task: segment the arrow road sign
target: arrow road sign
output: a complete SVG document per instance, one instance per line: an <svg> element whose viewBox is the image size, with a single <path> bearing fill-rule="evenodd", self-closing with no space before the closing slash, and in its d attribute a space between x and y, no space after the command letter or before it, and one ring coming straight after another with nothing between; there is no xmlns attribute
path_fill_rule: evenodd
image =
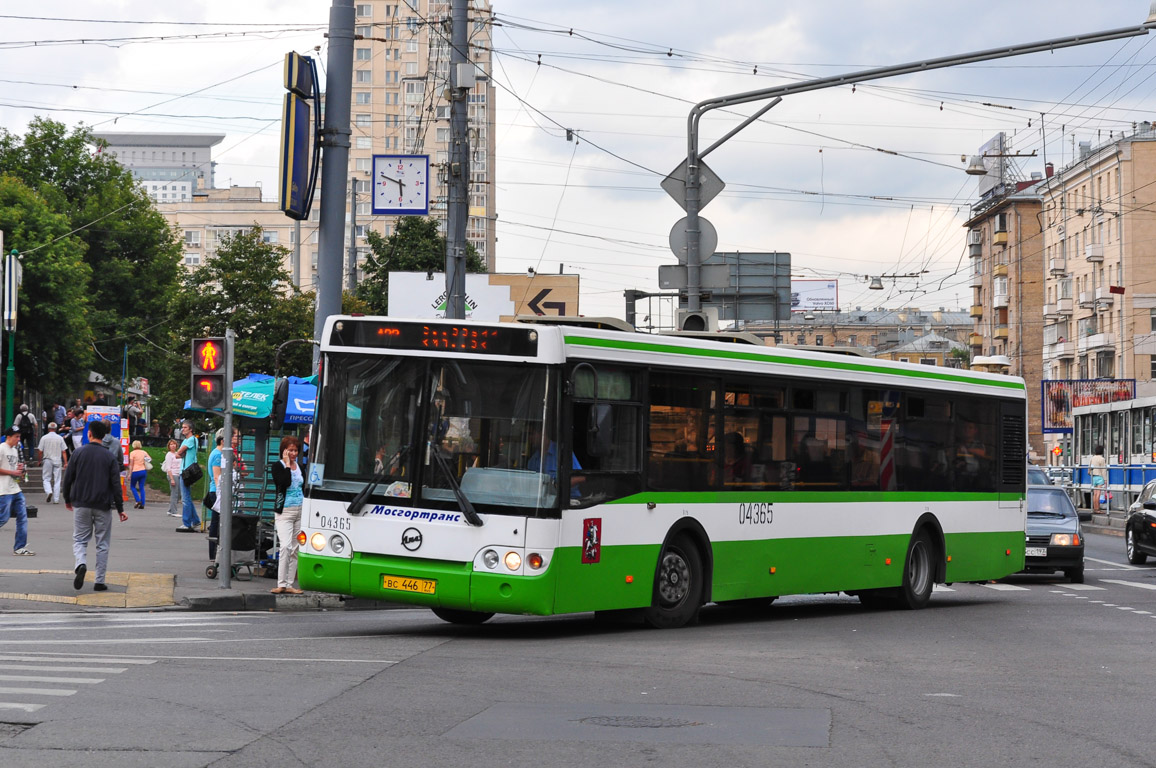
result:
<svg viewBox="0 0 1156 768"><path fill-rule="evenodd" d="M542 302L551 293L551 289L547 288L542 290L532 299L526 304L535 315L546 315L545 310L555 310L559 316L565 315L566 306L565 302Z"/></svg>

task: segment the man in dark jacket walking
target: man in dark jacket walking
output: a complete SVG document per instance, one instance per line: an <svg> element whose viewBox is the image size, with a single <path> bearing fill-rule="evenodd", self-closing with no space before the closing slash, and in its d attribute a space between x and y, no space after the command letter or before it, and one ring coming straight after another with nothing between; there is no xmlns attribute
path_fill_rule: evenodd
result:
<svg viewBox="0 0 1156 768"><path fill-rule="evenodd" d="M80 590L85 580L88 541L96 536L96 558L95 591L107 591L105 580L111 536L111 507L114 503L120 519L124 523L128 518L124 511L120 482L120 468L112 454L101 443L108 431L108 425L100 420L89 423L90 442L73 453L64 477L63 492L66 509L74 513L74 553L76 565L73 584L75 589Z"/></svg>

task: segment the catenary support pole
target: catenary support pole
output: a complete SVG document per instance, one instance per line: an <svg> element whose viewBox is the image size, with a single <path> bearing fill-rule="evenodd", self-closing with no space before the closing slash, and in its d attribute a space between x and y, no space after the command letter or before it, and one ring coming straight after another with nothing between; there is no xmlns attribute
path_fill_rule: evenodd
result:
<svg viewBox="0 0 1156 768"><path fill-rule="evenodd" d="M329 24L325 98L325 120L320 141L322 146L320 227L317 272L317 297L313 337L320 339L326 318L341 311L342 287L342 258L344 247L345 184L348 178L348 162L351 130L350 123L354 28L355 15L354 0L333 0ZM314 369L319 358L319 351L314 352Z"/></svg>

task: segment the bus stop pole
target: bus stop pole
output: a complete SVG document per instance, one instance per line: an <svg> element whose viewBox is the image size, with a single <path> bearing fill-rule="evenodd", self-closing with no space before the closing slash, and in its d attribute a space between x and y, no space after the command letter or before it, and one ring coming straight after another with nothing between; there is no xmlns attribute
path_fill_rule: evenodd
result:
<svg viewBox="0 0 1156 768"><path fill-rule="evenodd" d="M235 332L231 329L226 329L226 377L222 455L222 469L218 492L218 512L214 513L219 515L217 553L219 568L220 589L231 589L232 561L232 500L233 490L232 475L234 460L232 445L232 385L234 378L234 358Z"/></svg>

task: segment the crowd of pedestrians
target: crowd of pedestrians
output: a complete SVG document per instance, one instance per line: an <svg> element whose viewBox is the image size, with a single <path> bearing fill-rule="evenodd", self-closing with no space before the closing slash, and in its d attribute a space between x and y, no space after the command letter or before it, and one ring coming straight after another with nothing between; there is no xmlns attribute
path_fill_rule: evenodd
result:
<svg viewBox="0 0 1156 768"><path fill-rule="evenodd" d="M74 588L81 590L88 574L88 543L95 541L94 590L104 591L111 540L113 507L122 521L129 519L124 510L124 487L131 490L135 509L147 508L146 483L154 462L140 438L163 438L157 421L149 429L139 404L131 395L120 410L120 419L127 421L131 446L126 459L119 439L111 434L110 422L94 418L80 398L71 407L57 401L38 418L26 404L20 406L12 425L4 431L0 449L0 529L15 518L14 555L34 556L28 545L28 507L20 482L27 479L27 466L34 462L41 466L43 491L48 504L64 502L65 508L73 513ZM280 444L280 459L271 463L267 470L275 489L274 518L278 541L278 578L274 593L300 594L296 585L296 538L300 525L305 464L308 460L308 438L285 437ZM169 439L161 470L169 485L168 516L181 518L176 532L194 532L203 528L192 491L203 471L199 458L199 439L190 420L181 420L177 429L180 438ZM209 559L216 562L221 474L224 466L223 437L219 431L206 463L208 493L202 501L209 526ZM234 508L249 468L240 460L238 431L233 431L231 449ZM88 405L106 405L102 397Z"/></svg>

